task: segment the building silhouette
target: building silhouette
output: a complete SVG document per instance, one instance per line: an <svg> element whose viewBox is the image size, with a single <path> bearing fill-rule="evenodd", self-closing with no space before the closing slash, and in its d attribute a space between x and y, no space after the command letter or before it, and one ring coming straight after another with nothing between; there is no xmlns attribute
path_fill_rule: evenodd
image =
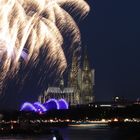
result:
<svg viewBox="0 0 140 140"><path fill-rule="evenodd" d="M94 94L94 88L95 84L94 80L95 74L94 76L95 70L93 69L91 69L89 64L88 57L86 51L84 52L84 56L83 65L81 71L79 72L82 72L78 74L81 75L78 77L80 77L79 81L81 94L81 104L86 104L90 103L94 101L94 97L93 92Z"/></svg>
<svg viewBox="0 0 140 140"><path fill-rule="evenodd" d="M87 52L85 49L83 57L83 61L81 64L81 68L80 66L77 55L74 53L73 54L72 60L71 67L68 73L68 80L67 84L64 83L64 79L61 77L57 86L49 86L47 90L43 93L45 94L39 96L38 100L42 103L51 98L59 99L63 98L72 105L85 104L93 103L95 98L94 95L94 88L95 84L94 80L95 76L95 70L90 68L89 62L87 54ZM68 86L65 86L66 85Z"/></svg>
<svg viewBox="0 0 140 140"><path fill-rule="evenodd" d="M71 69L70 70L68 76L68 82L67 86L73 88L74 90L74 96L72 101L71 104L75 105L76 104L80 104L81 102L80 101L81 95L80 94L79 79L78 78L79 74L79 70L80 68L79 67L78 58L74 52L72 59Z"/></svg>
<svg viewBox="0 0 140 140"><path fill-rule="evenodd" d="M54 98L58 100L63 98L64 99L70 104L72 103L73 105L74 95L75 95L74 92L74 88L72 87L64 87L64 81L62 77L60 80L60 82L58 86L49 86L47 90L45 90L44 94L39 96L38 101L42 103L44 103L48 100L52 98Z"/></svg>

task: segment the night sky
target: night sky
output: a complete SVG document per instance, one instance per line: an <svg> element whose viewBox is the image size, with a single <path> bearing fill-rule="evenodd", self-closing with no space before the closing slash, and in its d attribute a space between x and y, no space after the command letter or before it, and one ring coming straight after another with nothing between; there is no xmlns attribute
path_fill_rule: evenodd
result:
<svg viewBox="0 0 140 140"><path fill-rule="evenodd" d="M81 31L82 39L82 45L87 47L88 54L91 66L91 68L95 68L95 91L94 93L96 101L111 101L113 96L121 96L129 100L136 100L140 95L140 62L139 64L140 58L140 1L138 0L88 0L91 10L88 16L83 20L79 22L79 27ZM32 101L32 102L36 101L39 93L36 89L36 94L33 90L29 91L27 86L27 92L25 89L24 94L17 94L11 93L7 95L6 99L1 98L0 103L0 108L9 107L14 108L18 108L20 104L26 101Z"/></svg>
<svg viewBox="0 0 140 140"><path fill-rule="evenodd" d="M83 45L87 46L91 67L95 68L96 72L95 76L95 97L96 101L105 101L112 100L112 96L121 96L125 98L130 100L134 100L140 96L140 62L139 64L140 58L140 11L139 4L140 6L140 1L136 0L135 1L129 0L87 0L91 7L91 10L88 16L81 22L80 27L82 33L82 37Z"/></svg>

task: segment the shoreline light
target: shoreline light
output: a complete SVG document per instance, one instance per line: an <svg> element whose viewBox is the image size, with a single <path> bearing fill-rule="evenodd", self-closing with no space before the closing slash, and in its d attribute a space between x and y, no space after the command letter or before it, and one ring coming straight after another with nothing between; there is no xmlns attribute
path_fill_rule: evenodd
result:
<svg viewBox="0 0 140 140"><path fill-rule="evenodd" d="M57 100L53 98L51 99L50 99L43 104L39 103L41 102L36 102L32 104L33 103L26 102L22 104L20 111L31 111L40 113L47 112L49 110L55 110L68 109L69 107L69 106L66 100L65 99L61 99Z"/></svg>

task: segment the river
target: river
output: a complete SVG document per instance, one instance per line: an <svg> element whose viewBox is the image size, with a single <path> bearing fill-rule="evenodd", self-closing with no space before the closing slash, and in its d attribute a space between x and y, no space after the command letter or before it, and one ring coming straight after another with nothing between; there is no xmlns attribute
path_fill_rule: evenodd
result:
<svg viewBox="0 0 140 140"><path fill-rule="evenodd" d="M104 126L105 127L86 126L87 127L83 126L79 127L75 127L59 128L54 128L57 129L63 138L65 140L140 140L140 131L136 129L124 128L123 129L117 128L111 128ZM34 135L30 136L24 135L11 135L9 136L0 136L0 140L3 139L10 140L8 139L15 140L50 140L58 140L52 135Z"/></svg>

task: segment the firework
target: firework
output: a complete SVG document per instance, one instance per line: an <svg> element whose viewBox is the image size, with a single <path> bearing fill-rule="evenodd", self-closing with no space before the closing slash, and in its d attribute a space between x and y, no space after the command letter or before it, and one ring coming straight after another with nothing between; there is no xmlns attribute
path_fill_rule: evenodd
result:
<svg viewBox="0 0 140 140"><path fill-rule="evenodd" d="M76 24L71 15L78 17L84 17L89 11L89 7L84 0L0 0L0 88L2 93L4 81L7 79L17 77L16 75L21 75L22 82L32 75L31 74L30 71L40 66L39 71L40 73L38 81L40 84L48 75L49 69L53 68L57 68L57 72L61 75L67 66L66 51L69 52L69 50L78 50L80 42L80 32ZM65 43L68 38L69 46L66 46ZM40 62L40 55L44 62ZM22 75L20 72L22 68ZM25 67L21 67L22 64ZM45 68L47 64L47 69ZM43 77L40 76L43 75Z"/></svg>

